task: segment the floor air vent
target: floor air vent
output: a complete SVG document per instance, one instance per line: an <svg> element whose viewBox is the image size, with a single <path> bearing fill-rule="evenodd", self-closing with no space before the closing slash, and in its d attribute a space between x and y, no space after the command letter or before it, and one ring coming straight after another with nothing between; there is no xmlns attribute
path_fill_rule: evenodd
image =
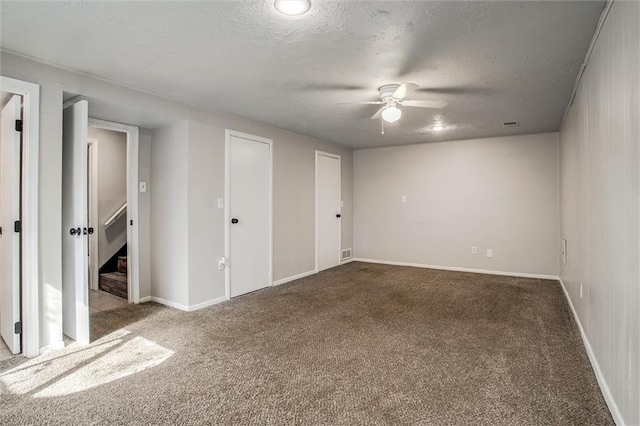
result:
<svg viewBox="0 0 640 426"><path fill-rule="evenodd" d="M353 258L352 257L352 250L353 249L349 248L341 251L341 260L345 260Z"/></svg>

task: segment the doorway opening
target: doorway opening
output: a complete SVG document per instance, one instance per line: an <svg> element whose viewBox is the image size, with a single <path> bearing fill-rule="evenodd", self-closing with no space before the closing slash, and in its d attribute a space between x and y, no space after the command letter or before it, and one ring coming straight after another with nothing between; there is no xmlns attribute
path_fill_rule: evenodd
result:
<svg viewBox="0 0 640 426"><path fill-rule="evenodd" d="M139 303L138 228L138 144L139 132L138 127L88 118L89 105L87 100L75 98L65 103L63 114L63 191L62 214L63 236L63 333L82 344L90 343L90 315L125 306L130 303Z"/></svg>
<svg viewBox="0 0 640 426"><path fill-rule="evenodd" d="M88 254L89 260L89 295L90 315L124 306L129 302L129 283L127 261L127 177L126 169L127 161L127 133L93 126L90 120L88 132L87 176L88 200L88 217L89 229L93 229L93 233L89 240Z"/></svg>

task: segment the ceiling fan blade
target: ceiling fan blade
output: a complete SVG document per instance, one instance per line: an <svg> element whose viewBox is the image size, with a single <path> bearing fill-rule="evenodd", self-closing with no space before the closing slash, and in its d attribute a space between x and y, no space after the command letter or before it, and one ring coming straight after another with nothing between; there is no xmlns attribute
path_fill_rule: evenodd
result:
<svg viewBox="0 0 640 426"><path fill-rule="evenodd" d="M395 98L399 99L403 99L409 94L413 92L419 88L419 85L414 83L408 83L404 82L399 86L393 94L392 96Z"/></svg>
<svg viewBox="0 0 640 426"><path fill-rule="evenodd" d="M373 120L380 118L382 112L388 107L385 105L376 112L371 118Z"/></svg>
<svg viewBox="0 0 640 426"><path fill-rule="evenodd" d="M448 105L448 101L438 100L405 100L407 101L402 101L402 105L406 107L412 107L433 108L442 108Z"/></svg>
<svg viewBox="0 0 640 426"><path fill-rule="evenodd" d="M367 104L376 105L380 105L384 103L385 102L379 101L370 101L368 102L344 102L334 103L334 105L363 105Z"/></svg>

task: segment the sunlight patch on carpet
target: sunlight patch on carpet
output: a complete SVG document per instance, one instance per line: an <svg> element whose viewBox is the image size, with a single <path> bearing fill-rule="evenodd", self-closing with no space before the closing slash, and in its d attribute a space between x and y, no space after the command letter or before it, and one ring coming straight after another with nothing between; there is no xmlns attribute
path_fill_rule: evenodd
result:
<svg viewBox="0 0 640 426"><path fill-rule="evenodd" d="M158 365L173 355L174 351L163 347L141 336L126 340L126 336L130 332L121 330L95 342L88 346L77 346L71 345L63 351L58 351L38 357L0 375L0 379L6 390L18 394L31 394L35 397L50 397L66 395L87 390L140 372Z"/></svg>

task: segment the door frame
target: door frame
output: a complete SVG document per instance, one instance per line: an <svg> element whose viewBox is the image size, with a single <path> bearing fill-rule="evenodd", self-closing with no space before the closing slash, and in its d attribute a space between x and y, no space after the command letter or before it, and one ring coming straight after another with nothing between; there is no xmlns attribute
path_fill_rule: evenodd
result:
<svg viewBox="0 0 640 426"><path fill-rule="evenodd" d="M315 196L314 200L315 208L314 212L315 220L315 267L314 272L317 273L319 272L318 258L319 254L318 245L318 234L319 232L318 225L318 160L319 156L323 156L337 159L339 163L339 178L338 176L339 189L338 193L339 197L340 214L342 214L342 195L341 186L342 182L341 155L331 153L319 150L315 150ZM339 249L337 255L338 262L336 266L341 265L342 235L341 225L342 223L342 217L341 217L338 224L338 243Z"/></svg>
<svg viewBox="0 0 640 426"><path fill-rule="evenodd" d="M40 354L40 333L39 321L40 316L39 301L39 247L38 210L39 188L38 182L39 174L39 125L40 85L0 76L0 90L22 96L23 115L22 152L22 178L21 201L22 216L21 220L22 246L21 250L22 302L22 353L27 357L34 357Z"/></svg>
<svg viewBox="0 0 640 426"><path fill-rule="evenodd" d="M93 138L88 138L89 158L89 166L88 170L89 176L89 183L88 187L89 195L89 226L93 227L98 230L98 181L97 183L99 162L98 161L98 140ZM92 257L98 254L98 238L96 233L94 238L89 239L90 260L89 281L89 286L91 290L99 290L99 270L98 263Z"/></svg>
<svg viewBox="0 0 640 426"><path fill-rule="evenodd" d="M273 140L266 138L228 129L225 129L225 178L224 201L224 219L225 223L224 227L225 239L224 257L225 261L225 299L230 299L230 290L231 290L229 262L230 246L230 211L229 207L230 189L230 151L231 137L236 137L256 142L265 143L269 145L269 155L270 159L269 166L269 263L269 274L268 281L270 286L273 286Z"/></svg>
<svg viewBox="0 0 640 426"><path fill-rule="evenodd" d="M140 272L139 261L139 195L138 189L139 181L139 128L135 126L102 120L89 118L88 123L89 127L97 128L125 133L127 136L127 163L126 167L127 193L127 261L128 295L128 303L140 304L139 277Z"/></svg>

